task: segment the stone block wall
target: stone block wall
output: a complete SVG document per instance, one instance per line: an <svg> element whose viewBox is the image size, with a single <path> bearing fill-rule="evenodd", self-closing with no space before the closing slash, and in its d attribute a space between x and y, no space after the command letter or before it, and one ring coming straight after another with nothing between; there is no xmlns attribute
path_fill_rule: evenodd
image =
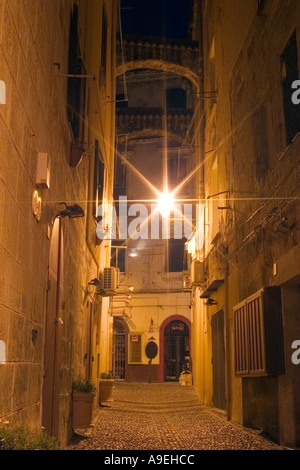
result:
<svg viewBox="0 0 300 470"><path fill-rule="evenodd" d="M40 427L43 372L43 353L47 282L50 245L49 234L51 227L49 216L58 202L79 203L86 212L89 160L85 158L75 170L69 166L69 156L71 137L67 120L67 80L53 75L68 73L68 43L70 20L73 2L68 0L42 1L0 0L0 78L6 84L6 105L0 105L0 338L6 344L6 364L0 365L0 416L9 421L10 425L23 424L37 431ZM86 219L64 219L62 223L64 238L64 271L62 304L63 319L60 398L60 440L65 443L70 423L70 396L72 376L85 372L85 364L87 316L84 299L87 282L97 275L97 267L86 244ZM39 223L32 214L32 196L36 188L37 152L49 153L51 160L51 173L50 190L39 190L44 210ZM78 0L80 41L83 49L85 37L86 2ZM36 339L32 340L32 330L37 330Z"/></svg>

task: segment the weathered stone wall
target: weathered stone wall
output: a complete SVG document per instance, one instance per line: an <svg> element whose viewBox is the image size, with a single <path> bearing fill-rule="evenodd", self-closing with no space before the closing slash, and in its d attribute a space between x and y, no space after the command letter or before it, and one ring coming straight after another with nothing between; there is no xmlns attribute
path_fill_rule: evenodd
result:
<svg viewBox="0 0 300 470"><path fill-rule="evenodd" d="M208 208L206 249L209 283L223 275L227 286L223 295L217 293L218 306L210 309L208 316L224 305L226 310L228 414L232 419L259 427L276 439L291 443L292 439L286 439L288 423L281 408L283 398L278 392L277 380L265 378L246 380L242 389L241 379L236 378L234 373L233 308L236 304L264 287L292 282L300 274L288 260L298 255L299 219L299 134L289 146L287 142L283 101L281 56L295 29L297 34L299 63L299 36L300 14L298 1L282 2L278 1L266 2L262 10L257 10L257 2L251 0L243 2L224 2L216 0L212 2L204 2L203 12L205 72L205 87L207 91L216 91L212 99L206 101L206 136L205 191L207 197L215 194L216 203ZM283 307L286 320L284 327L285 342L290 343L290 326L295 320L295 313L287 304ZM296 389L296 380L292 373L289 393ZM216 167L219 173L217 182L213 181L211 175ZM290 419L297 420L297 412L292 417L290 412ZM211 245L212 235L219 234ZM287 344L285 353L289 356Z"/></svg>
<svg viewBox="0 0 300 470"><path fill-rule="evenodd" d="M47 279L50 244L49 233L51 226L47 213L58 202L79 203L86 212L88 183L89 160L85 157L76 170L68 165L71 138L67 120L67 80L53 75L68 73L68 42L72 1L66 0L41 1L0 0L0 79L6 83L6 104L0 107L0 336L6 345L6 364L0 365L0 417L5 417L10 425L23 424L36 430L40 428L43 373L43 353ZM86 219L62 220L64 240L63 260L64 270L61 304L63 324L61 346L59 437L62 443L66 443L67 433L71 431L70 408L70 397L72 378L86 371L87 323L85 292L87 282L97 275L97 267L86 244ZM37 152L49 153L51 160L51 177L50 190L40 190L44 212L40 223L34 218L31 205L32 194L36 190ZM86 1L79 1L79 26L81 47L84 56ZM37 330L37 337L32 341L32 330ZM60 63L60 70L53 63Z"/></svg>

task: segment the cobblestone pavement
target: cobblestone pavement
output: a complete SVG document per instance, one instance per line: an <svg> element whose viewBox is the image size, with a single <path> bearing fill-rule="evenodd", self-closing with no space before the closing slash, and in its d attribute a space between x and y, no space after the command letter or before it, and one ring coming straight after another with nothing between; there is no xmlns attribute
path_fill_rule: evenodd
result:
<svg viewBox="0 0 300 470"><path fill-rule="evenodd" d="M144 384L116 382L114 386L113 401L109 406L96 409L92 428L86 431L76 430L75 437L67 449L74 450L280 450L280 447L264 438L256 431L247 429L240 425L233 424L210 409L201 405L192 387L182 387L178 384Z"/></svg>

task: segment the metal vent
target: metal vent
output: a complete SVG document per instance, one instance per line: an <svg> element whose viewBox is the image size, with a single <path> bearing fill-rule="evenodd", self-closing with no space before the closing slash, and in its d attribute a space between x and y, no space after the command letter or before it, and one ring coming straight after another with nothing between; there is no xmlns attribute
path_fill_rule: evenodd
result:
<svg viewBox="0 0 300 470"><path fill-rule="evenodd" d="M116 292L117 282L117 273L116 268L112 267L108 267L110 268L104 268L102 275L102 290L106 292L108 294L113 294Z"/></svg>

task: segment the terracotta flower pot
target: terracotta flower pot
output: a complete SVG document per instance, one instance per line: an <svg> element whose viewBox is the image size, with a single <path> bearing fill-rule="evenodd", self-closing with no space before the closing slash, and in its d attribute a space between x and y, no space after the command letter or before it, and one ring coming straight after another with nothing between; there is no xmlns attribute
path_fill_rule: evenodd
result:
<svg viewBox="0 0 300 470"><path fill-rule="evenodd" d="M112 379L100 379L99 382L99 405L101 406L102 403L111 402L113 401L112 395L113 393L113 388L114 380Z"/></svg>
<svg viewBox="0 0 300 470"><path fill-rule="evenodd" d="M95 394L93 393L74 392L73 393L73 428L80 428L82 429L90 427L91 421L92 421L93 401Z"/></svg>

